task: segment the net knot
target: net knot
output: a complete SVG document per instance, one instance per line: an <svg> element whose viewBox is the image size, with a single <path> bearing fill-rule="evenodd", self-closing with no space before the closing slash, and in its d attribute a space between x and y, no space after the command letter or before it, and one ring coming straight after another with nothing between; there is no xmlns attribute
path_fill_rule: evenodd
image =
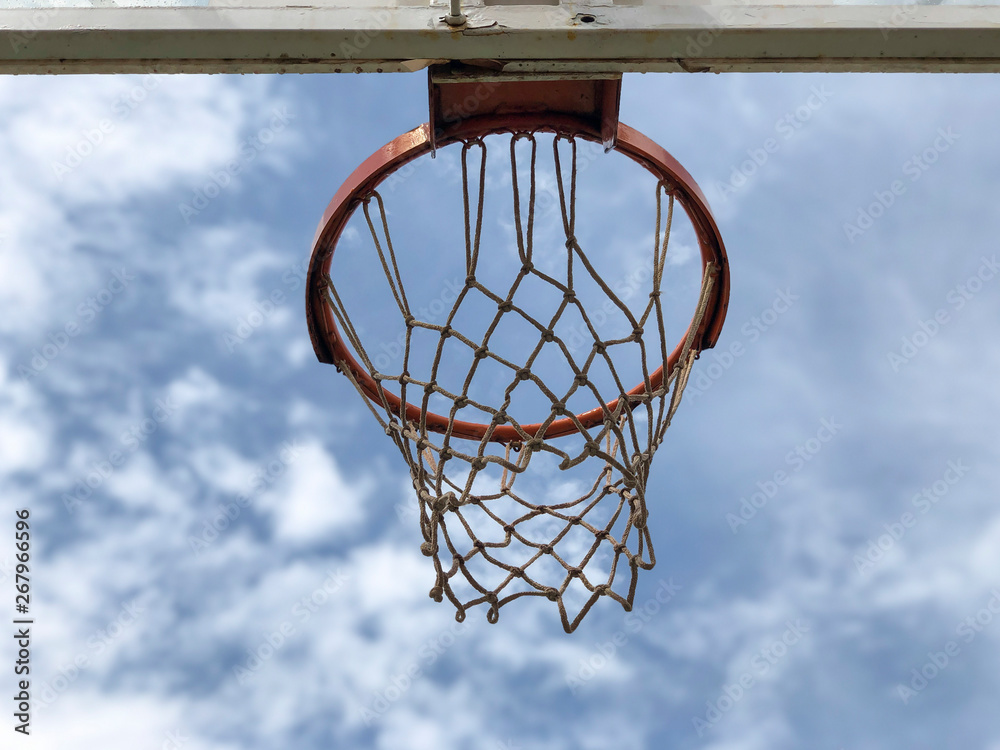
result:
<svg viewBox="0 0 1000 750"><path fill-rule="evenodd" d="M499 602L497 597L494 593L490 592L486 595L486 601L490 604L490 608L487 613L487 621L491 624L495 624L499 618Z"/></svg>
<svg viewBox="0 0 1000 750"><path fill-rule="evenodd" d="M432 509L436 512L442 512L459 507L460 504L454 492L448 492L438 496L430 496L428 501Z"/></svg>
<svg viewBox="0 0 1000 750"><path fill-rule="evenodd" d="M511 300L504 300L498 304L498 310L503 313L509 313L513 308L513 304Z"/></svg>
<svg viewBox="0 0 1000 750"><path fill-rule="evenodd" d="M645 529L647 524L648 514L644 509L638 508L633 512L632 517L633 525L639 529Z"/></svg>
<svg viewBox="0 0 1000 750"><path fill-rule="evenodd" d="M420 547L421 552L426 556L433 556L437 551L437 546L429 542L423 542Z"/></svg>

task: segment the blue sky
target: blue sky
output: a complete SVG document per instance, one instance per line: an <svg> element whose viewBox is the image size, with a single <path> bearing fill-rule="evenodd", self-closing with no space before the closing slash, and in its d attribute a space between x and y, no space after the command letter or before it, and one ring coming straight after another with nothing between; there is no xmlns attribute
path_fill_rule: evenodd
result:
<svg viewBox="0 0 1000 750"><path fill-rule="evenodd" d="M324 748L621 749L1000 748L995 664L1000 654L1000 524L996 503L999 348L992 333L1000 311L995 76L809 75L625 76L620 117L669 149L703 186L719 221L731 260L732 300L720 345L699 360L683 405L655 461L648 491L658 566L640 576L634 614L602 601L572 636L563 633L555 608L537 599L511 603L495 626L477 609L459 626L450 607L427 598L434 570L422 554L405 466L346 380L314 360L305 325L301 273L319 217L339 184L366 155L426 117L426 79L415 76L0 77L0 379L0 549L6 602L13 598L13 508L30 508L33 528L33 748L218 750ZM196 550L190 541L241 495L249 500L227 527ZM230 337L265 298L273 301L252 333L233 345ZM113 461L93 488L83 489L90 473Z"/></svg>

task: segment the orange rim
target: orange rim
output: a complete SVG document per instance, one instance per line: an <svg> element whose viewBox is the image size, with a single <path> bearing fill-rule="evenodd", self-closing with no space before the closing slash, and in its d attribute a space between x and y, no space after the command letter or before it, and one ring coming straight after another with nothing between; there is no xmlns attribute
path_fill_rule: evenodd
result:
<svg viewBox="0 0 1000 750"><path fill-rule="evenodd" d="M418 423L422 417L422 408L409 403L403 404L400 398L380 385L357 361L339 330L327 299L328 290L326 281L337 241L356 208L384 179L409 162L431 152L432 147L428 123L402 135L374 153L349 176L329 204L317 229L307 278L306 311L311 340L319 361L350 371L363 393L377 404L387 403L392 413ZM616 150L640 164L655 176L677 187L675 192L697 232L704 273L710 263L719 270L701 323L695 335L691 349L696 352L716 345L727 311L730 285L728 262L722 238L703 193L688 172L663 148L633 128L619 122ZM601 133L585 120L568 115L559 115L549 112L471 118L451 129L446 137L437 139L436 148L493 134L549 132L601 143ZM543 423L519 426L465 422L426 412L426 429L472 440L481 440L488 435L491 441L504 443L521 442L524 434L537 437ZM553 420L540 438L556 438L596 426L618 408L620 398L575 416ZM649 375L649 388L656 390L678 362L691 326L666 360L667 364ZM645 381L627 392L632 397L648 391Z"/></svg>

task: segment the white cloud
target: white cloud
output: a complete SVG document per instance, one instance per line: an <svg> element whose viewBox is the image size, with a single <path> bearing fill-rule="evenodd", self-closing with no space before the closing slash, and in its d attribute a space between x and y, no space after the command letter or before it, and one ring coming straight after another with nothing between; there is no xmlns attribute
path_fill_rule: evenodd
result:
<svg viewBox="0 0 1000 750"><path fill-rule="evenodd" d="M309 78L167 78L61 183L50 167L141 78L0 79L0 249L6 274L0 281L0 435L0 459L8 505L32 505L38 567L35 611L45 643L33 653L40 678L49 682L133 597L148 601L146 612L37 719L40 747L158 748L177 727L195 750L312 747L644 748L668 745L780 750L828 741L848 748L859 733L883 747L912 731L943 747L957 738L971 747L996 742L997 724L976 702L996 693L996 679L980 667L997 659L997 637L982 637L920 697L922 707L899 720L892 686L953 634L955 622L984 606L997 565L995 349L986 334L1000 304L990 286L898 377L884 368L884 351L933 311L949 288L973 271L996 233L993 184L1000 153L990 124L986 79L839 77L829 106L740 198L739 209L721 214L733 265L733 295L722 347L739 340L748 350L702 396L686 400L655 463L649 493L658 567L640 575L636 602L649 601L661 578L672 574L684 588L574 697L565 679L627 622L614 602L600 601L574 636L564 635L551 602L525 598L506 606L493 627L480 606L456 632L453 609L427 598L434 574L413 515L398 520L391 504L410 486L394 446L373 426L344 381L333 390L352 399L349 408L329 394L333 369L313 364L302 324L302 289L284 278L307 254L315 215L357 160L407 126L423 95L409 78L331 79L317 98ZM623 114L670 148L704 184L725 177L731 164L813 85L808 77L627 78ZM899 165L940 119L964 122L954 164L935 171L931 202L915 189L857 246L847 245L839 226ZM851 560L952 457L966 457L979 473L965 481L863 580ZM16 366L121 264L134 265L141 280L31 384L18 381ZM689 722L798 616L815 625L806 638L700 741ZM285 99L298 119L189 226L175 212ZM831 413L847 427L734 536L723 517ZM162 398L177 402L174 415L71 515L58 498ZM231 357L220 338L275 288L288 299ZM256 481L253 503L197 555L188 539ZM740 328L789 284L802 298L754 343ZM413 663L421 673L369 730L358 713ZM244 685L232 673L287 620L295 627ZM851 727L822 724L817 707L852 717ZM345 577L328 596L317 594L328 575ZM960 717L940 707L966 705Z"/></svg>
<svg viewBox="0 0 1000 750"><path fill-rule="evenodd" d="M45 465L49 459L51 435L51 421L36 390L17 374L17 359L5 360L0 357L0 475L18 471L34 471Z"/></svg>
<svg viewBox="0 0 1000 750"><path fill-rule="evenodd" d="M293 447L286 473L275 481L274 488L263 495L259 504L270 512L277 537L286 542L309 542L334 541L348 529L357 524L366 516L365 506L373 488L371 480L364 477L353 481L346 478L338 462L319 442L309 441Z"/></svg>
<svg viewBox="0 0 1000 750"><path fill-rule="evenodd" d="M135 750L139 748L183 748L187 750L236 750L237 744L199 736L190 723L190 707L182 700L165 700L162 695L108 692L95 686L79 687L59 700L48 712L39 715L33 726L32 741L39 750L59 750L100 747L109 750Z"/></svg>

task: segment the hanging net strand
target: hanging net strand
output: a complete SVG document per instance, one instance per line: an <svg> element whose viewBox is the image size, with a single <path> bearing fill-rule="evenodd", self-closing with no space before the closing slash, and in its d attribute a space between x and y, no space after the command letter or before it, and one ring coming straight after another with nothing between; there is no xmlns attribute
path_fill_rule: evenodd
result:
<svg viewBox="0 0 1000 750"><path fill-rule="evenodd" d="M535 262L538 143L534 133L517 132L509 136L514 241L520 266L506 289L489 288L477 274L484 229L488 150L486 136L462 142L461 156L466 280L442 323L417 319L409 304L382 196L374 187L358 198L380 269L405 327L400 373L381 372L351 320L335 282L327 273L325 298L340 335L355 353L366 378L349 366L341 367L406 460L418 502L422 554L432 558L436 577L429 595L436 601L450 600L461 622L470 608L485 604L488 622L497 622L501 606L527 595L555 601L565 631L573 632L598 599L606 595L631 611L639 571L655 566L645 491L651 460L675 414L697 355L708 312L717 304L720 264L705 260L696 311L678 351L668 352L662 292L676 201L685 196L670 179L658 178L655 187L655 228L650 264L651 289L643 308L634 312L603 277L576 235L578 162L577 137L559 134L552 138L558 217L564 236L564 280L547 273ZM515 488L534 462L550 456L561 471L594 467L573 498L553 497L535 487ZM579 295L579 283L598 290L632 330L619 338L604 339ZM505 317L514 316L538 335L521 362L490 348ZM474 338L458 330L459 311L475 293L497 307L482 335ZM511 412L515 394L529 382L549 401L548 413L538 423L523 424ZM562 299L547 319L537 319L519 300L518 292L528 279L545 285ZM472 396L477 374L486 363L509 374L507 384L489 404ZM457 388L438 381L448 363L445 345L467 347L472 362ZM542 353L556 350L572 372L571 381L546 383L536 366ZM421 378L412 371L415 332L438 336L428 373ZM557 330L571 315L579 318L590 345L576 354ZM629 390L615 355L629 346L643 380ZM457 418L466 409L486 416L481 430ZM595 405L588 413L576 415L567 404L584 397ZM449 404L440 418L431 411L432 400Z"/></svg>

